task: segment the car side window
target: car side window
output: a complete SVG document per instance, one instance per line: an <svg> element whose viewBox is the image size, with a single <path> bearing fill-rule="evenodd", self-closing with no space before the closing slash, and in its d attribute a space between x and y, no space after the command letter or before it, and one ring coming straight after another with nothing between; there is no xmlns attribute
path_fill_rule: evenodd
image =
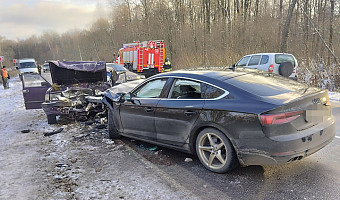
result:
<svg viewBox="0 0 340 200"><path fill-rule="evenodd" d="M174 99L200 99L202 98L201 91L201 83L195 81L183 79L175 79L172 89L170 93L170 98Z"/></svg>
<svg viewBox="0 0 340 200"><path fill-rule="evenodd" d="M164 79L160 79L152 80L148 82L136 90L133 94L135 97L144 98L156 98L160 97L162 91L165 84L167 80L166 78L162 78Z"/></svg>
<svg viewBox="0 0 340 200"><path fill-rule="evenodd" d="M35 87L42 86L42 82L47 82L38 74L24 74L22 79L23 81L24 88L25 87Z"/></svg>
<svg viewBox="0 0 340 200"><path fill-rule="evenodd" d="M262 55L262 57L260 62L261 66L263 64L267 64L269 60L269 56L267 55Z"/></svg>
<svg viewBox="0 0 340 200"><path fill-rule="evenodd" d="M248 64L248 66L257 65L258 65L261 57L261 55L256 55L252 56Z"/></svg>
<svg viewBox="0 0 340 200"><path fill-rule="evenodd" d="M237 66L246 66L248 62L248 61L250 58L250 56L246 56L242 58L236 65Z"/></svg>
<svg viewBox="0 0 340 200"><path fill-rule="evenodd" d="M214 99L219 97L225 93L225 91L214 86L206 84L203 84L202 89L204 91L203 98L206 99Z"/></svg>

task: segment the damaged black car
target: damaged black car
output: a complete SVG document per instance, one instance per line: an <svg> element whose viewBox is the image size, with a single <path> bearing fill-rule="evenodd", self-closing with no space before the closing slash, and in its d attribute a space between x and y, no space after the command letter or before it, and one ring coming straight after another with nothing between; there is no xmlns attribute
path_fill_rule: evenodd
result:
<svg viewBox="0 0 340 200"><path fill-rule="evenodd" d="M108 117L109 133L110 138L116 138L120 135L195 154L206 168L217 173L224 173L231 170L239 165L267 165L287 163L299 160L316 152L332 141L335 135L335 119L331 112L331 108L327 91L305 85L280 76L261 72L256 72L244 69L232 71L177 71L155 75L127 92L107 90L102 101L109 107Z"/></svg>

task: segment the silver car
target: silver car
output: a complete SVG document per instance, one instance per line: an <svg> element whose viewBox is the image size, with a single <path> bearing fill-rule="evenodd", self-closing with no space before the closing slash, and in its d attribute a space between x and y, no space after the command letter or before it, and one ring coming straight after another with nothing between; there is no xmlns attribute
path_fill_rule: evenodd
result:
<svg viewBox="0 0 340 200"><path fill-rule="evenodd" d="M298 63L296 59L292 54L282 53L260 53L256 54L253 54L247 55L241 58L234 66L237 67L242 67L256 69L264 71L268 71L269 73L273 73L288 77L295 80L297 79L298 69Z"/></svg>

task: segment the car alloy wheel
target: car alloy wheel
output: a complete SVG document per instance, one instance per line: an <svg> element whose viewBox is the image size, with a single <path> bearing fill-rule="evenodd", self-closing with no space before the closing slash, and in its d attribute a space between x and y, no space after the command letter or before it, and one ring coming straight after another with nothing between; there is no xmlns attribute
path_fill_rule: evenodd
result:
<svg viewBox="0 0 340 200"><path fill-rule="evenodd" d="M236 157L235 152L230 142L225 135L216 129L208 128L201 131L197 138L196 143L196 151L199 158L202 164L208 169L214 172L220 173L224 173L232 169L237 166Z"/></svg>

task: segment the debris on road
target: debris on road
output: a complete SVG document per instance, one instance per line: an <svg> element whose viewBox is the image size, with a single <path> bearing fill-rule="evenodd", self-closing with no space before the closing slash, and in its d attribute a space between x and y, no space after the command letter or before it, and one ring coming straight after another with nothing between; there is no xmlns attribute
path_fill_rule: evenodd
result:
<svg viewBox="0 0 340 200"><path fill-rule="evenodd" d="M53 131L44 133L44 136L50 136L56 134L57 134L63 131L63 128L59 128L58 130Z"/></svg>
<svg viewBox="0 0 340 200"><path fill-rule="evenodd" d="M187 158L183 161L188 162L192 162L193 161L192 158Z"/></svg>
<svg viewBox="0 0 340 200"><path fill-rule="evenodd" d="M135 145L139 148L148 150L153 151L157 151L158 149L158 147L154 145L145 143L141 144L143 143L139 143Z"/></svg>
<svg viewBox="0 0 340 200"><path fill-rule="evenodd" d="M22 130L21 129L21 133L28 133L32 130L26 129Z"/></svg>

